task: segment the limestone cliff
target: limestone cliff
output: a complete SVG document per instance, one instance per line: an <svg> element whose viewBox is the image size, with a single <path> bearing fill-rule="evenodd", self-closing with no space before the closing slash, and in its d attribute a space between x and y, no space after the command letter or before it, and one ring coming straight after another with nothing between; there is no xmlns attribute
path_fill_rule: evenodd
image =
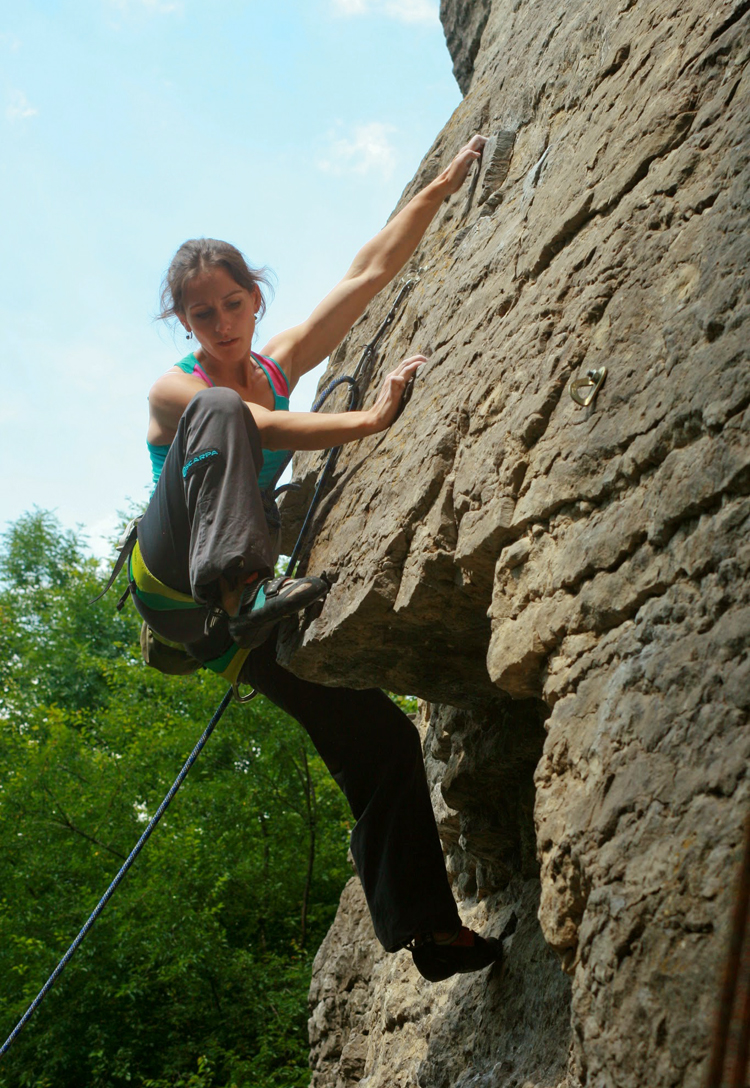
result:
<svg viewBox="0 0 750 1088"><path fill-rule="evenodd" d="M284 652L296 672L325 682L380 686L423 697L425 747L448 864L464 916L483 931L505 937L505 968L432 986L419 980L406 952L387 958L375 946L356 882L348 887L336 922L318 957L311 995L315 1088L354 1086L685 1086L701 1084L725 942L748 784L750 682L749 493L748 157L750 5L744 0L575 0L553 6L525 0L443 0L442 16L465 98L428 153L404 200L424 184L475 131L501 134L468 203L466 191L444 205L408 271L417 281L382 342L370 376L368 398L393 362L418 350L430 354L406 411L387 434L344 449L308 565L337 578L320 616L287 640ZM351 371L392 303L386 291L335 354L326 377ZM582 408L569 397L570 383L604 366L608 375L592 405ZM307 454L294 467L304 485L319 460Z"/></svg>

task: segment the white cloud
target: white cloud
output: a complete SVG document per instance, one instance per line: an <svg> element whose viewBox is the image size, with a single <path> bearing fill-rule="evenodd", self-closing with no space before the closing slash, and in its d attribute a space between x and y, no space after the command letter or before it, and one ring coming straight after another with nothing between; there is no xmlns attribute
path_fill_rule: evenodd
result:
<svg viewBox="0 0 750 1088"><path fill-rule="evenodd" d="M439 25L439 0L332 0L334 13L344 16L353 16L371 13L388 17L407 23L415 23Z"/></svg>
<svg viewBox="0 0 750 1088"><path fill-rule="evenodd" d="M395 131L394 126L380 122L371 122L366 124L355 125L352 137L337 136L336 131L329 133L329 146L325 155L318 160L317 165L322 172L338 175L350 173L363 175L378 172L385 180L391 177L396 161L396 152L389 139L389 134Z"/></svg>
<svg viewBox="0 0 750 1088"><path fill-rule="evenodd" d="M30 104L25 94L19 90L15 90L11 92L9 104L6 109L6 117L10 122L15 122L29 118L38 114L38 110Z"/></svg>
<svg viewBox="0 0 750 1088"><path fill-rule="evenodd" d="M110 5L124 13L129 13L139 9L151 14L161 14L182 13L184 8L182 0L110 0Z"/></svg>
<svg viewBox="0 0 750 1088"><path fill-rule="evenodd" d="M439 12L439 4L430 0L388 0L384 6L385 14L408 23L423 23L440 25Z"/></svg>

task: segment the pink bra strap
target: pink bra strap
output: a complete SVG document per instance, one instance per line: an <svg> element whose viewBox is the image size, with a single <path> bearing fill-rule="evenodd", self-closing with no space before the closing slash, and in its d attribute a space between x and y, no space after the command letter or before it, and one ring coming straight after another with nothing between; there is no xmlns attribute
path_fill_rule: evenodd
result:
<svg viewBox="0 0 750 1088"><path fill-rule="evenodd" d="M254 357L264 363L272 381L275 391L278 395L287 398L290 396L286 377L278 364L272 358L253 353Z"/></svg>
<svg viewBox="0 0 750 1088"><path fill-rule="evenodd" d="M205 382L207 386L211 387L215 386L213 382L206 373L200 365L196 360L194 366L193 373L195 374Z"/></svg>

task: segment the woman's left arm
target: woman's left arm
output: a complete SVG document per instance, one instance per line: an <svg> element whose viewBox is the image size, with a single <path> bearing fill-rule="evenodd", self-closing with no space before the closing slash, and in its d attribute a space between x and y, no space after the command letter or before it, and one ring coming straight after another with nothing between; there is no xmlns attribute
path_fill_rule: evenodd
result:
<svg viewBox="0 0 750 1088"><path fill-rule="evenodd" d="M422 190L372 239L359 251L345 276L317 307L305 322L275 336L263 349L263 354L275 358L283 368L293 388L301 376L327 357L343 338L377 293L395 277L413 253L446 196L456 193L465 181L472 163L480 157L486 138L477 134L456 156L446 170Z"/></svg>

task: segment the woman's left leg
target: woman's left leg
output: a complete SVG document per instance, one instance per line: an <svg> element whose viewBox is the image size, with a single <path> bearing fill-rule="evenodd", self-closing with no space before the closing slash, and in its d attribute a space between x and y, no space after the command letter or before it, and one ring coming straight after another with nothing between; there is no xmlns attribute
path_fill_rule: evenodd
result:
<svg viewBox="0 0 750 1088"><path fill-rule="evenodd" d="M461 924L447 876L428 789L418 730L389 697L378 689L360 690L327 687L299 679L276 662L276 641L274 637L252 652L242 670L242 682L250 683L303 725L333 776L345 794L357 822L351 837L351 848L378 939L388 951L396 951L418 935L437 931L454 932Z"/></svg>

